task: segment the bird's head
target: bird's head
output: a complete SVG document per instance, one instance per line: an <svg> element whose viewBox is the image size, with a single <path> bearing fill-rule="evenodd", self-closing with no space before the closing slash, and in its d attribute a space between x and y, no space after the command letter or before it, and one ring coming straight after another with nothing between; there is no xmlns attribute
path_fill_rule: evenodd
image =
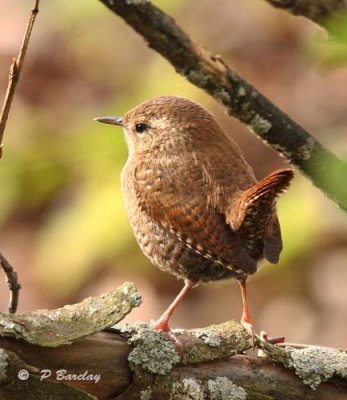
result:
<svg viewBox="0 0 347 400"><path fill-rule="evenodd" d="M212 115L202 107L196 103L183 97L169 96L163 96L154 98L145 102L130 110L122 117L108 117L96 118L95 120L101 122L116 125L123 128L129 149L131 155L156 151L173 154L181 153L192 150L200 142L205 141L209 142L209 136L213 137L220 128Z"/></svg>

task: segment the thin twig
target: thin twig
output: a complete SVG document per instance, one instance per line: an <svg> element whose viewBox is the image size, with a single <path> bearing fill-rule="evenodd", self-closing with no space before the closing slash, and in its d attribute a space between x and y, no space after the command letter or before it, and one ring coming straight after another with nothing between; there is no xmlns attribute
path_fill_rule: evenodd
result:
<svg viewBox="0 0 347 400"><path fill-rule="evenodd" d="M225 106L227 112L245 124L259 137L294 165L331 199L347 212L347 187L346 182L347 164L340 159L257 90L228 66L221 58L210 53L195 41L177 25L174 19L146 0L100 0L112 11L120 16L136 31L144 38L150 47L159 53L171 63L177 71L195 85L204 90Z"/></svg>
<svg viewBox="0 0 347 400"><path fill-rule="evenodd" d="M2 143L4 132L7 122L13 99L15 94L16 86L18 82L25 58L30 38L36 17L39 11L39 0L35 0L34 8L32 9L20 50L17 58L14 58L10 69L9 80L4 102L0 117L0 159L2 156L2 149L3 145Z"/></svg>
<svg viewBox="0 0 347 400"><path fill-rule="evenodd" d="M14 58L10 69L9 80L4 102L0 117L0 160L4 151L2 151L3 146L2 141L13 99L15 94L16 88L24 62L30 39L35 20L39 10L39 0L35 0L35 3L30 15L19 53L17 58ZM18 277L16 272L14 269L0 252L0 264L6 274L6 278L10 293L9 305L8 307L9 313L15 313L17 309L19 295L20 285L18 282Z"/></svg>
<svg viewBox="0 0 347 400"><path fill-rule="evenodd" d="M18 304L19 292L19 291L21 287L19 283L18 282L18 277L16 272L14 269L4 256L0 252L0 264L4 271L6 276L6 281L8 285L10 292L10 296L8 308L9 313L13 314L16 312Z"/></svg>

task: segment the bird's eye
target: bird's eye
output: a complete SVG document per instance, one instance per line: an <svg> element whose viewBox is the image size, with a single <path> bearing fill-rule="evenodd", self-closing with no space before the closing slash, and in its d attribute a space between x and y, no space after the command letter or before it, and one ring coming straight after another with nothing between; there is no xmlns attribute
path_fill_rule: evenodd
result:
<svg viewBox="0 0 347 400"><path fill-rule="evenodd" d="M149 126L143 123L139 123L135 125L135 129L138 134L141 134L147 131L148 127Z"/></svg>

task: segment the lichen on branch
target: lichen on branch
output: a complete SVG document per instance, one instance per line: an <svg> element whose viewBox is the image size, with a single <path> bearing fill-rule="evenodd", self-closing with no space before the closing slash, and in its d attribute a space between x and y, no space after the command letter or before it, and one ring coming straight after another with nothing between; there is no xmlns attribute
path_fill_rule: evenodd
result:
<svg viewBox="0 0 347 400"><path fill-rule="evenodd" d="M44 346L53 347L71 343L74 340L100 331L114 325L125 317L134 307L138 307L141 303L141 298L133 284L127 282L117 289L97 297L91 297L84 300L80 303L65 306L61 308L53 310L40 310L24 314L16 314L16 315L0 313L0 336L9 336L24 340L30 343Z"/></svg>
<svg viewBox="0 0 347 400"><path fill-rule="evenodd" d="M0 314L0 340L2 351L0 355L0 398L20 400L27 393L39 393L51 394L55 384L57 389L55 399L63 399L67 391L80 399L111 399L117 394L117 400L158 400L164 398L172 399L219 400L232 396L236 399L268 399L267 393L285 390L288 400L296 399L298 394L307 400L333 398L342 399L347 393L346 353L337 350L311 347L304 349L285 348L260 341L256 344L265 352L265 357L244 354L253 346L251 338L241 325L233 321L194 330L173 330L179 342L179 350L166 334L153 330L146 322L113 326L142 301L133 284L126 283L118 289L95 298L88 298L80 303L49 311L43 310L20 315ZM63 367L79 376L86 370L91 374L100 374L100 382L69 382L72 388L68 388L54 374ZM52 377L44 382L39 379L42 368L52 370ZM28 381L18 382L18 374L23 368L31 375ZM7 393L9 382L17 382L11 391ZM105 331L99 332L107 327L113 327ZM12 397L17 393L19 397Z"/></svg>

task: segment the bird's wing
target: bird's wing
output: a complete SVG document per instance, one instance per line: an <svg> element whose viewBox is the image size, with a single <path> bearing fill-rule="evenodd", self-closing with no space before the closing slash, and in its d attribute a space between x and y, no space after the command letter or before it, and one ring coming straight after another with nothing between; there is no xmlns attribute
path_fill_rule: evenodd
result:
<svg viewBox="0 0 347 400"><path fill-rule="evenodd" d="M225 266L237 268L247 273L253 273L256 269L256 263L244 250L240 245L239 238L233 231L226 221L225 215L212 206L209 199L214 189L202 171L201 164L192 161L188 163L162 166L147 165L137 169L135 179L135 191L141 208L157 223L174 233L181 242L203 256ZM154 179L148 180L148 172L149 168ZM190 177L186 181L184 177Z"/></svg>
<svg viewBox="0 0 347 400"><path fill-rule="evenodd" d="M245 247L256 252L260 249L266 259L273 263L277 263L282 249L282 242L279 222L275 210L275 204L277 197L288 188L289 184L293 177L294 173L292 169L281 169L272 173L256 184L241 194L234 202L227 215L227 221L240 236ZM251 255L256 258L260 257L255 255L250 251Z"/></svg>

